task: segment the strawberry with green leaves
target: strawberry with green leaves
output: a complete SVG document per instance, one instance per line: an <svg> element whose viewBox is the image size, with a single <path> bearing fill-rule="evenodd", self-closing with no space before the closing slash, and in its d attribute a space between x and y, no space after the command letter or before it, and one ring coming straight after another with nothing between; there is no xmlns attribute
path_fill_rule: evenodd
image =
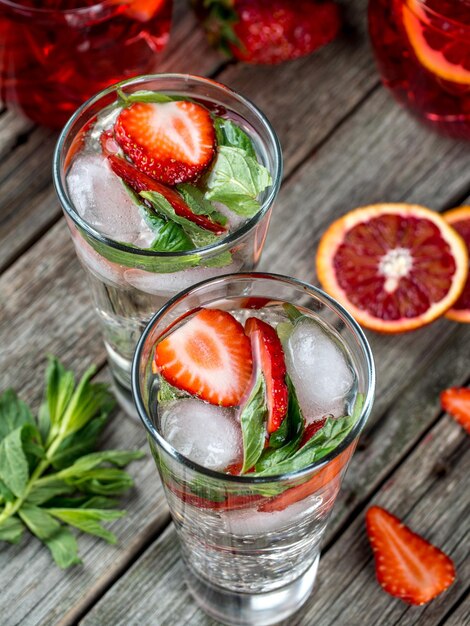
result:
<svg viewBox="0 0 470 626"><path fill-rule="evenodd" d="M307 55L334 39L338 33L341 24L338 6L331 0L248 0L193 0L193 5L205 28L210 42L241 61L256 64L276 64Z"/></svg>

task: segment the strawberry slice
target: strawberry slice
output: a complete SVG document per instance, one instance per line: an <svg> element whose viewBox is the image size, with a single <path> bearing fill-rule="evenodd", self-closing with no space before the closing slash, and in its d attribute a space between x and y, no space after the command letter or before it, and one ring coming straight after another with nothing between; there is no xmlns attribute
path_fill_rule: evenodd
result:
<svg viewBox="0 0 470 626"><path fill-rule="evenodd" d="M452 560L440 550L409 529L396 517L384 509L373 505L366 513L366 524L367 532L375 556L376 574L378 581L386 592L408 603L415 605L421 605L428 602L448 588L455 579L455 570Z"/></svg>
<svg viewBox="0 0 470 626"><path fill-rule="evenodd" d="M245 324L245 331L251 340L253 355L257 356L266 384L266 390L268 409L267 431L270 435L279 428L286 415L288 404L288 389L285 381L286 369L283 348L277 333L269 324L255 317L250 317Z"/></svg>
<svg viewBox="0 0 470 626"><path fill-rule="evenodd" d="M326 417L324 417L311 423L305 428L299 447L301 447L315 435L324 425L326 421Z"/></svg>
<svg viewBox="0 0 470 626"><path fill-rule="evenodd" d="M462 387L460 388L455 387L444 390L440 395L441 405L444 410L453 416L456 421L470 434L470 389Z"/></svg>
<svg viewBox="0 0 470 626"><path fill-rule="evenodd" d="M116 139L125 153L141 171L166 184L172 185L197 179L212 162L215 152L215 132L209 111L200 105L187 101L176 101L163 103L135 103L123 109L115 122L114 130Z"/></svg>
<svg viewBox="0 0 470 626"><path fill-rule="evenodd" d="M250 383L252 371L252 362L250 342L244 333L242 325L228 312L216 309L202 309L188 321L175 330L157 345L155 355L156 370L172 385L215 405L228 406L238 406Z"/></svg>
<svg viewBox="0 0 470 626"><path fill-rule="evenodd" d="M104 137L102 143L105 147L109 164L114 173L116 174L137 193L141 191L154 191L160 193L171 205L175 211L176 215L187 219L199 226L217 235L220 235L226 232L226 228L218 223L214 222L205 215L195 214L176 191L158 182L137 169L130 163L123 158L109 152L110 141L109 137Z"/></svg>

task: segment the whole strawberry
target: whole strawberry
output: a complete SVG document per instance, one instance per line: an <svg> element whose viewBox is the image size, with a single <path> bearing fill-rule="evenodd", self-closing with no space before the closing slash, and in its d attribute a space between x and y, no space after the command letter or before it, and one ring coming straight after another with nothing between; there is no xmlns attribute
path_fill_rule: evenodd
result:
<svg viewBox="0 0 470 626"><path fill-rule="evenodd" d="M330 0L192 0L193 5L206 30L210 42L236 58L245 62L255 64L276 64L306 55L334 39L340 29L340 16L338 6Z"/></svg>

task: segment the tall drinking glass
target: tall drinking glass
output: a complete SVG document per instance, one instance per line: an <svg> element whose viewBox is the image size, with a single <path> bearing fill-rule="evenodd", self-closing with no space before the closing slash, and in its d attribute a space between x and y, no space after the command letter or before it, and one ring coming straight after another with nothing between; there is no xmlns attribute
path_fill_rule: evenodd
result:
<svg viewBox="0 0 470 626"><path fill-rule="evenodd" d="M277 136L265 116L250 102L227 87L207 79L187 75L170 74L134 78L107 89L84 104L67 123L59 139L54 157L53 171L54 183L68 224L78 257L86 272L91 293L100 322L112 374L123 391L131 389L131 364L136 344L151 315L176 293L204 279L234 271L252 270L256 267L261 255L269 223L272 206L279 189L282 172L282 157ZM188 98L235 121L250 136L259 160L271 174L272 184L259 196L260 209L254 216L241 222L214 244L188 251L174 252L162 252L134 247L114 240L98 231L83 219L71 198L67 180L70 157L80 145L81 133L92 124L103 109L116 101L117 89L128 95L146 90Z"/></svg>
<svg viewBox="0 0 470 626"><path fill-rule="evenodd" d="M227 624L263 625L276 623L294 613L309 596L315 580L319 559L321 541L344 474L371 409L375 386L374 364L369 345L359 326L343 307L317 288L288 277L271 274L246 273L229 275L202 282L173 298L151 319L138 345L133 365L133 392L139 414L148 433L150 446L161 477L180 543L187 584L197 603L211 616ZM335 344L344 351L354 372L354 392L365 400L351 430L337 447L313 464L288 473L268 476L230 475L209 469L183 456L163 436L159 408L161 380L153 371L155 345L202 307L228 310L241 321L248 315L257 315L266 321L279 320L285 303L289 303L321 326ZM331 372L319 372L323 378L337 375L333 368Z"/></svg>

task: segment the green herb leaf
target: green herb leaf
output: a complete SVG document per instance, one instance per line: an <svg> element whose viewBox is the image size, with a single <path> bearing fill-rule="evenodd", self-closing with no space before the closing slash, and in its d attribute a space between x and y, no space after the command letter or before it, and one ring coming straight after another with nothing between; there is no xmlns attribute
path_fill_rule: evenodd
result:
<svg viewBox="0 0 470 626"><path fill-rule="evenodd" d="M12 491L8 488L2 480L0 480L0 502L12 502L15 500L15 496Z"/></svg>
<svg viewBox="0 0 470 626"><path fill-rule="evenodd" d="M169 383L162 377L160 377L159 382L158 398L158 402L163 404L167 404L186 395L185 393L173 386Z"/></svg>
<svg viewBox="0 0 470 626"><path fill-rule="evenodd" d="M356 400L354 408L351 415L338 418L331 417L327 419L323 427L309 440L299 449L293 455L278 463L270 466L256 473L260 475L273 475L296 471L306 467L319 460L328 454L338 446L346 437L357 421L361 413L364 400L363 394L358 394Z"/></svg>
<svg viewBox="0 0 470 626"><path fill-rule="evenodd" d="M59 361L54 357L50 355L46 375L46 394L45 401L41 409L42 417L42 426L44 427L47 422L50 426L53 433L49 432L49 436L56 433L59 429L64 412L72 396L75 383L74 376L71 371L67 371Z"/></svg>
<svg viewBox="0 0 470 626"><path fill-rule="evenodd" d="M0 527L0 540L15 544L19 542L24 531L24 526L20 520L16 517L8 517L5 521Z"/></svg>
<svg viewBox="0 0 470 626"><path fill-rule="evenodd" d="M102 431L108 419L108 414L104 414L93 418L89 423L77 432L65 437L50 459L52 465L55 469L59 470L69 466L77 459L82 456L89 453L95 448L98 437Z"/></svg>
<svg viewBox="0 0 470 626"><path fill-rule="evenodd" d="M219 212L205 197L203 191L193 185L183 183L176 186L177 191L179 192L183 199L193 212L198 215L204 215L208 216L213 220L223 226L227 224L228 220L226 216Z"/></svg>
<svg viewBox="0 0 470 626"><path fill-rule="evenodd" d="M21 497L26 489L29 477L29 470L27 458L23 450L22 438L22 434L24 426L21 426L5 437L0 443L0 478L9 490L17 497Z"/></svg>
<svg viewBox="0 0 470 626"><path fill-rule="evenodd" d="M216 132L217 142L219 146L225 146L239 148L246 152L247 155L257 160L257 156L252 142L248 135L243 131L241 127L230 120L219 117L214 117L214 124Z"/></svg>
<svg viewBox="0 0 470 626"><path fill-rule="evenodd" d="M40 505L51 500L53 498L59 495L68 494L73 492L74 488L66 483L65 480L57 478L53 475L36 482L30 491L26 499L27 503L36 505Z"/></svg>
<svg viewBox="0 0 470 626"><path fill-rule="evenodd" d="M84 472L77 476L73 476L65 479L69 484L74 486L79 490L85 493L88 493L107 496L112 495L119 495L123 493L128 489L133 486L133 480L125 471L113 468L96 468L91 470Z"/></svg>
<svg viewBox="0 0 470 626"><path fill-rule="evenodd" d="M33 534L37 536L49 549L55 562L62 568L66 568L71 565L81 563L77 551L77 544L74 535L66 528L62 526L46 511L38 507L24 504L19 513L22 520Z"/></svg>
<svg viewBox="0 0 470 626"><path fill-rule="evenodd" d="M254 158L241 149L227 146L220 146L218 152L215 163L207 181L208 190L205 195L208 200L220 202L224 204L231 210L240 215L250 217L256 214L260 208L260 204L257 198L272 182L270 172Z"/></svg>
<svg viewBox="0 0 470 626"><path fill-rule="evenodd" d="M3 439L13 431L26 424L34 424L34 419L27 405L22 401L18 397L13 389L8 389L0 395L0 440Z"/></svg>
<svg viewBox="0 0 470 626"><path fill-rule="evenodd" d="M290 303L284 303L283 308L289 319L294 324L297 320L306 316L299 311L295 306Z"/></svg>
<svg viewBox="0 0 470 626"><path fill-rule="evenodd" d="M260 374L241 413L240 418L242 432L244 460L243 461L242 474L255 465L263 451L266 437L266 421L268 413L265 390L265 382L263 376Z"/></svg>
<svg viewBox="0 0 470 626"><path fill-rule="evenodd" d="M174 101L179 99L178 97L174 97L158 92L143 90L137 91L127 95L122 89L118 88L117 91L119 105L125 107L136 102L159 103L165 103Z"/></svg>
<svg viewBox="0 0 470 626"><path fill-rule="evenodd" d="M104 450L106 451L92 453L84 456L79 459L69 467L59 472L57 476L64 480L72 477L81 476L104 462L108 462L120 467L124 467L132 461L143 457L144 453L139 451Z"/></svg>
<svg viewBox="0 0 470 626"><path fill-rule="evenodd" d="M110 543L116 543L116 536L99 523L101 521L111 521L122 517L127 513L123 511L104 509L85 509L63 508L48 508L47 511L53 516L68 524L77 528L83 532L100 537Z"/></svg>
<svg viewBox="0 0 470 626"><path fill-rule="evenodd" d="M287 415L280 427L276 432L271 435L269 442L270 447L264 450L259 460L256 465L256 471L260 472L278 464L292 456L297 450L303 435L305 421L301 411L294 385L289 376L286 376L286 381L288 388L289 398ZM283 426L285 431L279 432Z"/></svg>
<svg viewBox="0 0 470 626"><path fill-rule="evenodd" d="M218 241L218 237L211 232L204 229L187 219L176 214L175 210L165 197L160 193L152 191L145 191L140 193L141 197L151 202L156 211L170 220L182 226L187 235L189 236L196 247L204 247Z"/></svg>

